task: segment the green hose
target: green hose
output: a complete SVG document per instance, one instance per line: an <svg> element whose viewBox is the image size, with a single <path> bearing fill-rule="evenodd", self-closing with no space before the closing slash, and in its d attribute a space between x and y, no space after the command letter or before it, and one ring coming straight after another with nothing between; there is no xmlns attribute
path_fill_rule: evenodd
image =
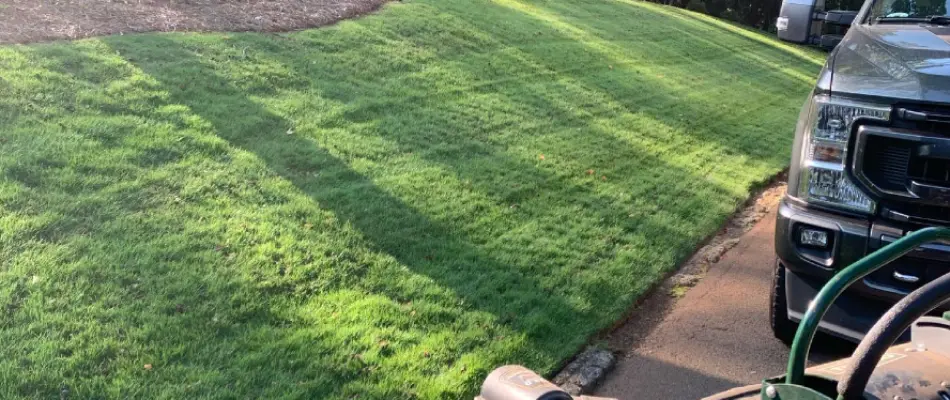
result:
<svg viewBox="0 0 950 400"><path fill-rule="evenodd" d="M832 304L845 289L858 280L922 245L937 240L950 240L950 228L925 228L912 233L868 255L837 273L821 290L810 305L801 322L793 342L787 369L786 383L799 385L803 384L805 366L812 342L818 328L819 323Z"/></svg>

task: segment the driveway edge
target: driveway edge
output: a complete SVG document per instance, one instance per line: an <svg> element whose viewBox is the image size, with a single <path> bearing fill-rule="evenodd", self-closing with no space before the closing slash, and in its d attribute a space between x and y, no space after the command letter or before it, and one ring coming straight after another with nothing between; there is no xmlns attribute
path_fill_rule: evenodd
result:
<svg viewBox="0 0 950 400"><path fill-rule="evenodd" d="M739 242L739 238L748 231L777 205L786 189L787 170L783 170L765 183L745 201L717 232L701 243L693 254L665 278L659 281L636 302L631 307L630 311L602 333L592 338L591 342L607 342L607 348L589 346L572 358L570 362L555 375L553 382L572 395L588 394L601 383L616 363L618 355L635 345L652 326L663 319L678 299L699 282L710 268L726 253Z"/></svg>

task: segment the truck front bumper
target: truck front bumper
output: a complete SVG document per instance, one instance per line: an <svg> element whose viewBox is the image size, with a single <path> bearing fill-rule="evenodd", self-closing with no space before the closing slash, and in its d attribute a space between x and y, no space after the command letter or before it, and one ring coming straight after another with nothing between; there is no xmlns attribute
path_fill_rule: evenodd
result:
<svg viewBox="0 0 950 400"><path fill-rule="evenodd" d="M825 315L819 325L820 331L858 343L864 335L889 308L892 304L871 299L852 292L847 292L837 299ZM786 269L786 295L789 319L797 322L801 321L812 299L816 297L826 280L812 277Z"/></svg>
<svg viewBox="0 0 950 400"><path fill-rule="evenodd" d="M824 284L838 271L861 259L867 254L914 229L886 221L876 221L865 218L847 216L807 207L793 198L786 197L781 201L776 224L775 245L778 261L786 270L786 296L789 319L800 321L812 300ZM906 294L939 275L949 272L950 245L932 244L899 259L857 282L838 298L820 324L822 331L853 341L859 341L885 311ZM811 248L799 244L797 231L803 227L819 228L828 232L832 244L826 249ZM919 276L919 282L913 284L893 280L894 274Z"/></svg>

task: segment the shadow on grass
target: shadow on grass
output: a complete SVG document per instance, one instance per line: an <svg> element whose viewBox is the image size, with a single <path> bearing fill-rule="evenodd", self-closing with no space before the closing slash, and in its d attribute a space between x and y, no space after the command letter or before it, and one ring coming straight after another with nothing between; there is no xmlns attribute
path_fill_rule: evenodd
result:
<svg viewBox="0 0 950 400"><path fill-rule="evenodd" d="M479 50L493 55L492 64L518 67L522 80L503 78L485 81L477 62L440 65L439 77L451 76L452 80L414 80L414 85L399 86L394 84L407 75L424 74L425 65L406 70L395 69L375 82L356 84L331 69L311 66L321 53L321 41L295 36L282 38L293 51L260 52L256 55L285 69L310 96L331 100L342 108L341 117L319 128L339 129L361 124L365 127L352 130L357 138L384 142L400 154L413 154L471 186L503 207L518 208L498 218L513 231L531 227L545 236L526 239L500 231L501 240L483 247L483 251L502 256L507 268L538 276L547 290L599 306L569 318L579 324L601 325L620 313L659 276L692 251L693 245L716 227L731 210L731 203L744 197L748 188L725 188L698 175L660 155L614 136L586 112L621 114L622 110L601 110L596 101L605 99L602 93L569 80L565 82L516 50L512 55L495 53L502 45L483 31L443 14L439 24L448 31L463 32L479 44ZM412 36L361 30L365 43L381 43L396 48L410 45ZM537 150L552 157L568 159L567 170L537 161ZM368 222L363 233L378 243L392 243L392 233L379 234ZM566 249L585 261L583 265L558 263ZM389 60L368 51L363 62L382 66ZM394 92L396 88L417 96L390 97L380 94ZM553 250L542 241L553 239L565 242ZM545 75L553 75L559 82L538 84ZM592 106L590 110L576 110L570 101ZM590 167L596 167L595 176L578 179ZM551 333L556 353L565 347ZM257 37L241 38L255 49ZM470 242L484 245L484 239L465 238ZM394 246L386 245L382 247L392 254ZM420 260L405 260L410 267ZM567 227L584 227L571 233ZM419 193L402 193L411 198ZM569 234L583 235L570 240ZM584 336L597 330L588 328Z"/></svg>
<svg viewBox="0 0 950 400"><path fill-rule="evenodd" d="M604 312L600 310L577 310L577 304L562 297L567 295L617 298L624 295L608 290L594 293L593 286L578 294L569 287L560 288L553 282L540 283L534 274L546 274L543 270L524 270L524 261L502 262L473 244L463 233L432 220L390 193L382 190L370 179L354 171L344 162L320 147L313 138L287 134L294 126L247 97L246 93L187 50L187 44L174 41L168 36L150 36L147 47L134 40L106 40L108 44L148 75L158 80L170 93L169 102L183 105L209 123L217 134L234 146L251 152L272 170L294 184L298 190L312 198L320 207L330 211L343 223L355 227L375 250L390 255L414 272L424 274L462 299L463 308L487 312L494 316L497 322L526 337L530 343L511 356L520 363L548 365L568 355L583 342L591 330L584 322L595 322ZM532 167L477 148L472 157L482 159L478 164L467 164L462 160L459 168L471 168L466 174L473 178L488 171L478 169L488 164L544 181ZM404 302L414 300L393 292L385 284L367 290ZM455 136L442 139L469 150L479 147L478 142ZM575 197L586 196L581 188L575 187L554 192ZM279 295L292 292L293 288L273 287L265 295ZM473 387L482 374L465 374L471 381L460 383L466 387ZM146 52L160 51L162 58L149 60ZM330 285L335 290L347 289L344 281ZM590 197L586 206L599 206L597 197ZM675 232L666 232L665 237L676 237ZM651 226L649 230L655 232L663 227ZM444 129L454 129L447 120ZM313 296L326 294L314 291ZM504 201L519 201L513 197ZM290 286L300 282L286 282Z"/></svg>
<svg viewBox="0 0 950 400"><path fill-rule="evenodd" d="M126 40L108 43L170 91L172 102L184 105L210 123L221 138L252 153L341 220L357 228L376 250L392 256L415 272L428 276L460 297L473 308L494 314L500 322L536 341L529 347L540 351L542 359L559 359L569 354L594 330L589 327L628 305L631 296L621 291L629 282L617 282L616 275L594 276L578 289L569 285L586 272L539 261L558 254L546 254L518 246L532 243L501 244L495 247L507 261L498 261L459 230L434 221L386 191L379 189L374 182L319 146L313 138L283 134L293 128L289 122L264 108L186 49L187 45L162 36L148 38L148 47ZM383 137L400 143L400 152L419 151L423 157L451 170L463 181L467 180L505 206L512 205L519 211L499 217L514 220L513 228L538 223L550 228L579 212L600 223L584 234L602 238L609 248L636 245L622 235L633 235L640 241L673 244L679 257L692 246L685 235L698 233L672 230L653 214L630 219L630 210L615 210L616 202L596 194L592 188L572 182L507 155L494 146L459 133L472 129L464 124L464 114L452 114L453 103L430 109L415 106L400 111L407 117L440 134L439 145L419 143L433 131L410 131L397 135L386 135L389 118L357 109L349 116L354 124L370 120ZM642 280L643 290L664 270L651 269L671 263L665 259L638 259L634 265L618 263L617 267L645 270L643 275L617 270L619 275ZM642 165L666 165L659 158L625 149L623 144L603 135L601 145L642 161ZM585 303L612 304L602 309L578 310L577 300L567 301L561 296L580 297ZM694 181L692 174L668 165L664 170L676 180ZM189 81L182 81L182 75L168 75L168 60L186 68ZM554 203L554 209L544 209L548 197L564 198L573 208ZM322 92L321 83L333 80L317 75L314 81L315 95ZM145 49L163 52L162 58L149 61ZM538 183L540 187L512 188L512 182ZM661 204L643 205L662 215ZM528 309L538 317L524 317ZM596 228L608 228L612 231L597 232ZM303 171L320 172L316 176ZM535 107L549 107L543 102Z"/></svg>

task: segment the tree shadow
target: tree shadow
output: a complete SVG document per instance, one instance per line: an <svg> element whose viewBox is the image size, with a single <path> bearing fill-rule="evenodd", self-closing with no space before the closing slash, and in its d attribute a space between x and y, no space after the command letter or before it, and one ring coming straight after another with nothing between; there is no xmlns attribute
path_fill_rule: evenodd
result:
<svg viewBox="0 0 950 400"><path fill-rule="evenodd" d="M565 296L593 296L597 288L585 286L582 292L576 293L569 287L558 287L559 281L539 281L546 271L519 267L526 263L511 249L499 254L508 257L504 262L489 255L458 230L432 220L392 194L380 189L374 182L316 144L315 140L300 134L288 134L294 125L260 105L188 50L188 45L171 40L175 36L149 36L146 44L128 38L103 40L167 90L169 103L185 105L189 112L201 117L216 134L234 147L248 151L279 176L286 179L324 209L331 211L340 222L356 229L374 250L392 257L415 273L424 274L462 300L462 309L490 313L493 321L526 341L502 360L484 350L486 357L474 367L481 370L463 374L460 387L473 387L492 363L515 361L530 365L551 366L572 353L595 329L590 326L602 319L607 311L579 309L577 299L568 300ZM296 292L306 300L325 296L326 290L345 290L352 286L359 287L370 271L356 270L320 291ZM304 276L255 286L268 296L293 293L312 276ZM371 294L380 294L399 303L418 300L394 282L364 288ZM488 154L484 160L531 176L533 167ZM582 301L593 303L625 296L611 289L600 288L596 298ZM266 271L251 278L265 280L274 272ZM491 346L511 347L511 342ZM272 199L279 204L290 199ZM492 339L487 336L472 343ZM162 57L149 57L157 51ZM473 141L465 146L478 146ZM677 234L669 231L667 237Z"/></svg>
<svg viewBox="0 0 950 400"><path fill-rule="evenodd" d="M600 307L588 311L592 321L609 321L629 306L633 298L694 249L692 245L716 228L732 209L731 203L745 197L748 187L732 190L647 151L615 137L556 97L559 92L574 99L591 94L556 82L545 92L524 91L494 83L481 83L477 72L453 64L442 71L452 76L451 86L435 78L398 88L414 96L393 98L378 94L394 91L384 83L359 85L346 82L346 90L339 88L346 77L307 64L320 55L320 42L296 36L284 38L295 51L278 51L259 54L296 77L309 96L332 100L341 107L340 118L312 127L314 131L346 128L362 140L377 141L397 154L410 154L451 173L457 179L502 206L518 209L499 217L510 230L493 243L478 242L494 254L503 254L510 267L544 276L544 282L568 296L579 296ZM366 41L402 47L410 37L362 31ZM495 57L495 63L517 65L529 74L539 73L537 65L517 55ZM552 159L569 159L568 170L535 160L538 154L511 150L513 146L536 148ZM612 274L603 274L556 262L566 257L590 259L599 269L611 268ZM485 46L495 44L480 31L442 17L443 27L465 31ZM669 213L667 200L696 204L689 213ZM602 236L601 240L567 237L565 227L584 226L582 234ZM528 239L517 234L526 227L552 233ZM537 242L550 239L565 240L556 250ZM630 280L643 280L633 295L627 294ZM387 60L367 55L367 64L382 64ZM622 252L631 248L661 249L644 253ZM393 81L413 71L393 70ZM595 176L586 176L585 169L596 167ZM524 128L511 134L510 125ZM485 114L501 116L485 121ZM549 122L552 112L561 119ZM521 121L538 121L525 127ZM721 206L711 207L710 198Z"/></svg>
<svg viewBox="0 0 950 400"><path fill-rule="evenodd" d="M55 160L31 164L45 169L28 180L6 168L10 179L52 192L58 220L85 219L85 226L58 227L56 236L39 235L40 240L54 244L82 241L81 247L95 247L98 260L84 260L75 267L73 279L99 283L108 290L146 284L124 280L129 274L140 275L156 296L132 299L130 307L150 323L175 313L177 300L196 317L161 322L166 332L144 332L156 348L177 347L181 353L208 354L208 349L195 348L209 335L232 345L200 362L180 356L164 359L167 373L185 372L203 377L203 389L219 385L243 396L270 397L301 392L313 398L354 393L404 397L424 392L417 377L394 388L371 385L372 381L398 381L401 376L380 376L395 367L376 360L388 368L375 373L372 359L344 359L365 352L385 353L374 343L392 332L378 332L363 325L387 326L385 314L336 327L372 331L356 337L377 337L368 351L362 343L353 350L354 335L335 335L329 315L301 316L274 312L271 302L288 302L306 310L334 307L362 310L360 301L377 298L384 304L368 303L371 312L380 307L409 314L401 305L422 302L419 316L433 326L399 326L396 332L415 332L417 341L430 333L436 341L449 332L472 334L459 328L452 314L470 314L463 323L478 324L482 337L463 340L463 348L444 348L461 354L433 354L429 375L455 373L454 390L469 391L493 364L515 361L549 367L584 342L584 324L568 329L558 324L580 315L574 304L567 304L550 285L540 286L534 276L488 256L455 231L429 219L302 136L286 134L293 125L256 104L177 43L154 37L146 51L165 50L170 57L137 64L159 81L144 83L144 87L166 93L152 98L151 109L134 107L101 109L98 101L80 104L76 116L99 111L97 122L115 130L105 138L87 125L70 126L66 120L49 120L62 128L62 136L83 135L97 145L99 158L82 163ZM314 216L265 183L267 175L242 184L262 193L242 193L214 164L234 164L238 171L246 169L247 157L186 127L189 123L212 131L232 145L248 151L323 207L332 211L335 219L358 230L372 249L397 259L400 265L375 268L341 246L342 254L306 254L312 258L345 258L350 270L320 271L321 265L296 265L290 260L247 261L246 271L229 262L282 232L247 232L247 226L192 231L192 219L234 221L233 213L254 212L241 203L250 200L263 208L292 204L286 216L281 214L285 238ZM128 146L144 136L153 141L165 133L155 127L175 126L173 142L188 142L186 155L160 164L150 163L151 153ZM64 59L88 66L100 62L80 51L40 46L33 55L55 61ZM55 393L55 371L19 385L24 396ZM241 308L232 322L246 327L221 333L208 327L207 321L217 319L216 310ZM81 182L52 181L65 172L83 175L85 180L111 183L105 186L87 187ZM108 124L114 113L147 125L145 132L135 132L135 126ZM242 230L248 243L223 243L221 230ZM423 287L413 273L423 273L448 291L443 294ZM197 190L188 186L204 159L208 175ZM411 352L422 358L423 348L412 347L376 356L396 359ZM156 311L141 303L163 296L174 305ZM88 84L88 90L100 84L82 71L61 71ZM463 354L483 354L474 366L454 365ZM178 203L188 211L185 215L153 215ZM26 201L9 205L14 212L39 213ZM256 382L256 373L280 382L278 391L271 382ZM147 178L119 191L110 190L143 176ZM177 387L186 398L202 391L189 388ZM98 163L132 164L124 169L111 169ZM446 305L425 297L443 297L457 303ZM122 268L123 278L110 277L107 271ZM71 195L85 209L67 207ZM122 52L137 44L111 43ZM106 68L116 82L124 71ZM304 366L281 366L286 359L302 362ZM110 389L100 384L78 393ZM228 265L214 269L197 267L208 263ZM237 361L248 370L223 367ZM165 197L156 204L140 204L154 197ZM104 268L89 261L117 263ZM553 335L563 335L570 340L552 341ZM181 64L183 69L169 68L168 62ZM123 197L130 192L144 192L132 198ZM37 236L35 231L26 231L21 237ZM532 309L538 316L518 315ZM126 56L134 59L140 55L130 50ZM289 243L305 249L308 243ZM187 271L186 276L175 276L173 272ZM106 372L97 367L87 373ZM67 159L68 155L43 153ZM187 293L197 287L202 293ZM95 361L108 365L111 359ZM118 214L118 222L107 219Z"/></svg>
<svg viewBox="0 0 950 400"><path fill-rule="evenodd" d="M414 272L423 274L463 299L467 308L488 312L511 331L525 335L531 344L517 350L512 359L531 365L553 365L573 352L604 321L626 306L637 292L629 293L630 282L613 278L642 279L640 292L647 287L673 263L667 257L639 260L621 256L612 262L617 274L603 274L603 265L600 271L572 271L569 266L537 262L552 254L531 252L531 241L482 247L461 230L436 222L388 192L381 190L376 183L302 134L286 134L297 127L266 108L228 80L172 36L147 37L148 45L128 39L105 42L170 91L170 101L186 106L209 123L220 138L257 156L272 170L364 236L375 250L391 256ZM507 157L483 142L450 132L464 131L464 121L440 120L415 108L401 110L409 119L425 121L453 151L416 145L412 141L432 132L408 132L409 142L399 141L401 151L420 151L423 157L450 166L462 180L472 180L475 187L528 215L503 215L521 224L551 223L550 218L573 219L569 212L579 212L602 222L613 231L596 233L599 224L590 226L592 236L606 239L605 251L657 241L676 247L661 256L679 258L686 254L693 241L647 214L623 228L627 211L613 211L614 203L597 196L591 189L541 171L536 166ZM540 189L549 190L552 197L565 196L576 205L570 210L544 210L544 199L522 198ZM355 124L368 123L382 131L389 121L358 109L343 120ZM506 184L488 176L508 171L505 182L541 182L542 186L504 193ZM695 181L690 173L670 166L666 172L683 181ZM663 165L663 161L651 155L628 153L643 160L644 165ZM400 297L384 286L369 291L411 302L413 297ZM622 143L607 141L606 148L623 149ZM588 255L592 261L609 257L609 253ZM466 156L447 162L461 148ZM478 380L481 374L469 372L464 378ZM597 309L580 308L578 303L599 305ZM569 279L582 279L589 274L589 282L573 283ZM144 50L163 53L159 58L151 57ZM661 215L660 204L653 204L654 212ZM531 317L517 314L532 309ZM688 235L702 235L702 227ZM544 221L531 212L536 212L546 216ZM326 76L316 75L319 81L328 81ZM504 261L486 254L505 256ZM314 96L323 92L318 84ZM635 236L633 242L622 234ZM642 228L643 234L631 233Z"/></svg>

